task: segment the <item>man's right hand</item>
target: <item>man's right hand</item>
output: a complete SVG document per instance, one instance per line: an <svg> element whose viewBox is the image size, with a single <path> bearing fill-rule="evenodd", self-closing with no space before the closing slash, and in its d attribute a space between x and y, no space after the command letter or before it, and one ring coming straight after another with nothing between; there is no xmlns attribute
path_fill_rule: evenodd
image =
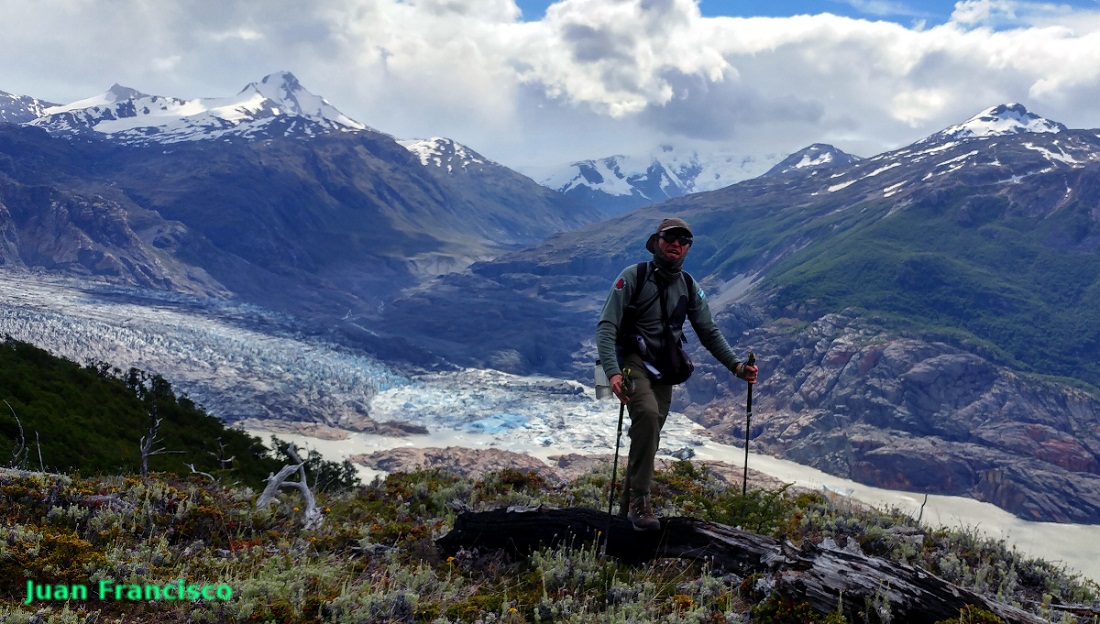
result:
<svg viewBox="0 0 1100 624"><path fill-rule="evenodd" d="M615 395L624 404L628 403L629 399L624 383L624 377L620 374L614 374L609 379L610 388Z"/></svg>

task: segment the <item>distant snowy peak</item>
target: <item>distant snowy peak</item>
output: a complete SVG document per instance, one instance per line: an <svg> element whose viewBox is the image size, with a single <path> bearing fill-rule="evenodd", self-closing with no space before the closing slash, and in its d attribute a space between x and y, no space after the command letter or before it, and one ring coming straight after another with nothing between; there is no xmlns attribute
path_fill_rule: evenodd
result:
<svg viewBox="0 0 1100 624"><path fill-rule="evenodd" d="M280 72L266 76L259 82L250 84L238 94L238 98L254 92L269 101L276 103L282 114L299 116L331 125L336 129L343 127L354 129L365 129L365 126L343 114L322 97L315 95L303 87L295 76L289 72Z"/></svg>
<svg viewBox="0 0 1100 624"><path fill-rule="evenodd" d="M600 192L615 196L636 196L653 201L658 201L683 195L687 186L676 170L677 166L667 166L658 159L650 156L635 157L617 155L598 159L572 162L568 168L559 171L542 181L543 185L566 194L582 187L594 192Z"/></svg>
<svg viewBox="0 0 1100 624"><path fill-rule="evenodd" d="M589 160L577 161L564 166L531 173L532 177L546 187L602 207L606 210L616 212L693 193L718 189L759 175L780 159L776 155L752 156L730 152L715 152L704 154L692 149L679 149L670 145L663 145L656 151L639 155L618 155Z"/></svg>
<svg viewBox="0 0 1100 624"><path fill-rule="evenodd" d="M445 171L450 174L468 170L474 167L499 166L498 164L484 157L468 147L447 138L436 137L429 139L398 140L398 143L414 154L425 167L435 167Z"/></svg>
<svg viewBox="0 0 1100 624"><path fill-rule="evenodd" d="M1010 103L992 107L981 112L963 123L949 127L929 137L926 141L956 140L1013 135L1027 133L1058 133L1068 130L1063 124L1046 119L1028 111L1022 104Z"/></svg>
<svg viewBox="0 0 1100 624"><path fill-rule="evenodd" d="M368 129L343 114L324 99L303 88L295 76L288 72L278 72L248 85L235 96L224 98L206 98L190 100L151 95L116 84L105 93L69 104L50 107L30 123L55 134L76 134L94 132L124 143L168 143L236 137L262 139L277 136L310 136L332 132Z"/></svg>
<svg viewBox="0 0 1100 624"><path fill-rule="evenodd" d="M822 169L848 165L861 160L858 156L854 156L827 144L814 144L790 155L760 177L771 177L793 173L815 173Z"/></svg>
<svg viewBox="0 0 1100 624"><path fill-rule="evenodd" d="M0 123L25 123L43 115L46 109L56 105L26 96L22 96L0 91Z"/></svg>

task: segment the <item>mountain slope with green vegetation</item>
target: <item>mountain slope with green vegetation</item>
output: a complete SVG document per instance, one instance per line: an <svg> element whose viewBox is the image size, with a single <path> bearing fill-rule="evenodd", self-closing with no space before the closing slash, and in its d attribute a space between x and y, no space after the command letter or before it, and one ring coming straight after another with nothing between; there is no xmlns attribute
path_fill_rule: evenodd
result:
<svg viewBox="0 0 1100 624"><path fill-rule="evenodd" d="M811 307L818 311L837 311L852 307L891 319L902 329L933 335L947 335L990 347L1004 366L1078 379L1095 388L1100 383L1100 257L1095 253L1100 227L1089 215L1095 208L1095 199L1078 191L1073 200L1053 211L1037 210L1034 198L1009 185L995 193L981 187L960 185L921 197L899 211L881 201L851 206L845 210L883 215L858 227L802 249L770 273L767 280L778 292L774 302L781 308ZM1094 184L1094 171L1077 186Z"/></svg>
<svg viewBox="0 0 1100 624"><path fill-rule="evenodd" d="M18 468L90 475L140 473L142 460L141 443L150 437L151 414L161 421L151 451L163 449L167 452L148 456L148 470L187 474L193 465L195 470L256 486L282 466L257 437L229 428L185 396L176 396L168 380L133 369L125 373L106 364L80 365L23 342L8 339L0 344L0 400L5 402L0 413L0 463Z"/></svg>

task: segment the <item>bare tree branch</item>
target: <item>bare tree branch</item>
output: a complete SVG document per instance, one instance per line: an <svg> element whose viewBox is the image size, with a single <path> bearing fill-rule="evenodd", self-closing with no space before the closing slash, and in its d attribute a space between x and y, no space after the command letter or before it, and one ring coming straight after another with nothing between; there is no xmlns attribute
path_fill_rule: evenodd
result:
<svg viewBox="0 0 1100 624"><path fill-rule="evenodd" d="M257 508L262 508L268 505L274 498L275 494L280 487L290 487L298 489L305 501L305 512L303 518L303 527L307 530L320 527L323 521L323 516L316 504L316 500L308 485L304 462L297 453L295 445L291 443L287 449L288 454L294 463L285 465L277 474L268 477L267 485L256 502ZM296 471L299 476L299 481L290 481L286 480Z"/></svg>
<svg viewBox="0 0 1100 624"><path fill-rule="evenodd" d="M199 471L196 469L193 463L186 464L189 468L192 474L197 474L209 478L211 481L215 482L219 481L214 476L208 473Z"/></svg>
<svg viewBox="0 0 1100 624"><path fill-rule="evenodd" d="M153 446L162 441L158 436L161 419L155 417L156 412L154 400L153 407L150 413L151 419L151 423L148 437L143 435L140 441L141 459L141 472L142 476L148 476L148 463L149 457L164 454L182 454L184 451L171 451L162 446L154 450Z"/></svg>
<svg viewBox="0 0 1100 624"><path fill-rule="evenodd" d="M17 424L19 430L19 434L11 452L13 457L9 463L9 467L14 468L24 468L29 450L26 445L24 433L21 422L14 409L6 400L4 400Z"/></svg>
<svg viewBox="0 0 1100 624"><path fill-rule="evenodd" d="M154 420L151 416L151 423L148 436L144 436L140 439L141 463L141 472L142 476L148 476L148 460L150 456L161 454L167 452L165 448L153 449L153 446L161 441L158 435L159 427L161 419L157 418ZM150 414L155 414L155 409Z"/></svg>
<svg viewBox="0 0 1100 624"><path fill-rule="evenodd" d="M236 455L226 458L226 445L220 435L216 440L218 447L217 452L213 451L207 450L207 454L212 455L219 464L219 469L225 470L229 468L231 463L236 459Z"/></svg>
<svg viewBox="0 0 1100 624"><path fill-rule="evenodd" d="M40 467L41 472L46 473L42 456L41 447L38 431L36 430L35 434L36 436L36 444Z"/></svg>

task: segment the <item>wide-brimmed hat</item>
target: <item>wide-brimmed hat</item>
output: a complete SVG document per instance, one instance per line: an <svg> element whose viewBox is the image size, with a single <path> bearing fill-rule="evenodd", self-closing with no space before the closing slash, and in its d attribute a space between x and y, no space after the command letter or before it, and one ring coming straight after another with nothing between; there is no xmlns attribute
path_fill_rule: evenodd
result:
<svg viewBox="0 0 1100 624"><path fill-rule="evenodd" d="M670 230L681 229L686 231L688 235L693 236L692 230L686 221L678 218L666 218L660 222L654 234L649 237L646 244L646 249L652 253L657 253L657 239L660 234Z"/></svg>

